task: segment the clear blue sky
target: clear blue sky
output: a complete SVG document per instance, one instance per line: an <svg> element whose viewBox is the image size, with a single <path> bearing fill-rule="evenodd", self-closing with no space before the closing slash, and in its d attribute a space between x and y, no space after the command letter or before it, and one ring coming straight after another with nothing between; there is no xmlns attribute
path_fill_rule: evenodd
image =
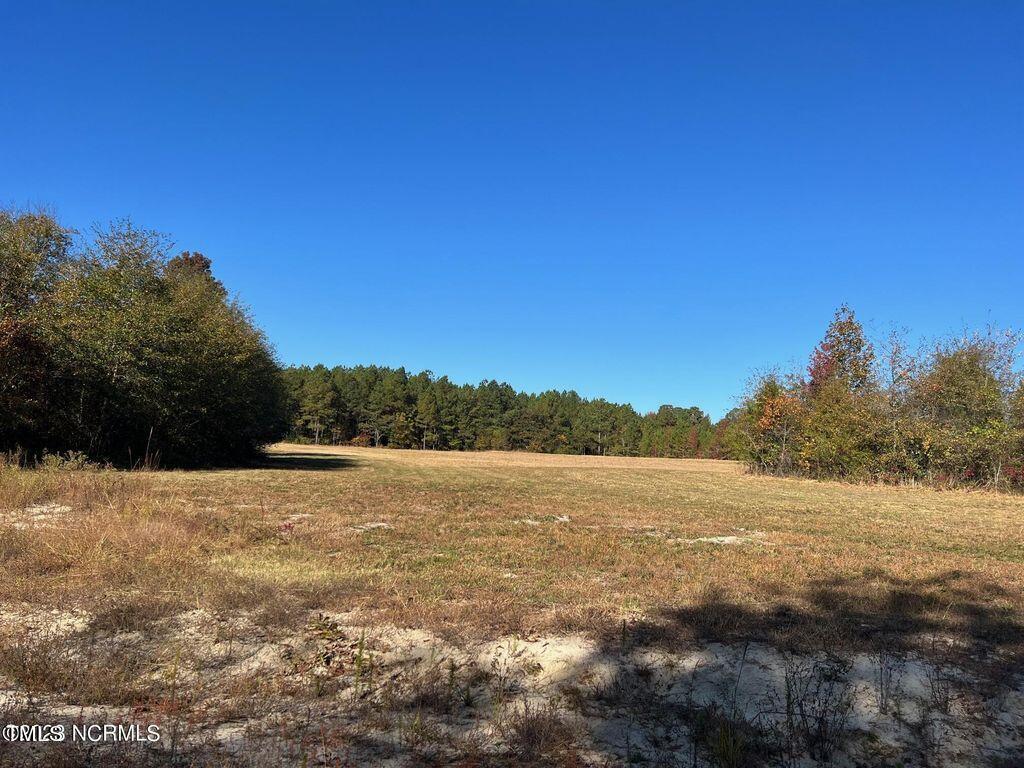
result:
<svg viewBox="0 0 1024 768"><path fill-rule="evenodd" d="M248 304L286 363L378 363L431 369L461 382L496 377L524 389L568 388L649 409L663 402L700 405L718 417L729 408L750 371L775 363L803 363L838 303L849 302L874 332L899 324L924 337L983 324L1024 325L1024 3L1009 0L944 2L675 2L9 3L0 50L0 204L52 206L65 222L81 228L119 216L171 233L179 245L211 256L218 276Z"/></svg>

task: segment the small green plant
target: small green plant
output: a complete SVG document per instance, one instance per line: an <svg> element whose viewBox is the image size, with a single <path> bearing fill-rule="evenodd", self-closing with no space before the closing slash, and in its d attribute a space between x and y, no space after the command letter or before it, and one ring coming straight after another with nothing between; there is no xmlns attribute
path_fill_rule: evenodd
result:
<svg viewBox="0 0 1024 768"><path fill-rule="evenodd" d="M38 462L39 468L51 471L77 471L98 469L100 465L89 460L86 454L80 451L69 451L65 454L44 452Z"/></svg>
<svg viewBox="0 0 1024 768"><path fill-rule="evenodd" d="M439 728L419 711L408 717L402 718L399 722L399 738L402 744L412 751L417 752L422 752L432 745L440 741L442 737Z"/></svg>
<svg viewBox="0 0 1024 768"><path fill-rule="evenodd" d="M743 732L733 721L723 718L719 722L710 743L710 750L715 763L722 768L741 768L747 764L748 754L748 742Z"/></svg>
<svg viewBox="0 0 1024 768"><path fill-rule="evenodd" d="M373 661L367 648L365 629L362 630L353 657L353 674L354 692L357 698L372 689Z"/></svg>

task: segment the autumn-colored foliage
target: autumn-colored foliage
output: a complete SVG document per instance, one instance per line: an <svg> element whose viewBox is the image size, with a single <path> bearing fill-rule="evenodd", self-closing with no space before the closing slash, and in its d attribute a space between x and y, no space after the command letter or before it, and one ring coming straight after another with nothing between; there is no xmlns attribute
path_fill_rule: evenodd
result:
<svg viewBox="0 0 1024 768"><path fill-rule="evenodd" d="M735 445L751 466L761 471L827 477L981 485L997 487L1024 485L1024 389L1014 363L1017 337L1012 334L975 334L942 342L912 359L899 344L893 347L885 364L880 364L854 313L845 305L838 310L824 337L811 354L806 377L770 375L760 378L748 396L741 416L731 428L743 437Z"/></svg>

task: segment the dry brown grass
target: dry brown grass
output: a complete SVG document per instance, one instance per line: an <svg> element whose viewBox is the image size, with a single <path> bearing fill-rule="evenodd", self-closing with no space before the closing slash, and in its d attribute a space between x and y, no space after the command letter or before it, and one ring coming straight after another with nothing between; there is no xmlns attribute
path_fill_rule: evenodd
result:
<svg viewBox="0 0 1024 768"><path fill-rule="evenodd" d="M382 653L353 628L392 625L430 631L461 648L489 638L581 632L594 644L592 659L625 658L635 649L679 650L707 641L759 640L779 648L902 654L913 649L982 674L972 680L1004 682L1024 666L1024 498L989 493L869 486L750 476L734 463L494 453L464 454L281 445L257 468L196 472L119 472L0 469L0 684L69 704L121 706L182 730L221 723L257 723L289 750L276 765L308 755L410 754L417 760L453 753L491 765L500 742L510 763L577 764L575 727L560 708L527 699L518 673L438 659L420 671L378 664ZM330 713L297 724L282 701ZM242 649L268 655L273 674L245 660ZM458 725L493 710L491 730ZM314 620L319 610L344 621ZM694 750L722 746L696 740Z"/></svg>
<svg viewBox="0 0 1024 768"><path fill-rule="evenodd" d="M640 623L646 631L685 636L783 632L793 627L847 637L854 628L959 634L966 639L1008 642L1024 610L1024 498L989 493L868 486L750 476L728 462L557 456L499 453L464 454L279 445L263 468L225 471L140 473L4 471L0 479L0 508L4 523L0 555L1 601L90 611L97 629L136 629L183 608L264 610L270 624L285 625L306 607L358 612L365 620L475 634L581 629L593 631ZM44 502L71 507L60 520L17 523L18 510ZM722 544L698 539L734 535L740 543Z"/></svg>

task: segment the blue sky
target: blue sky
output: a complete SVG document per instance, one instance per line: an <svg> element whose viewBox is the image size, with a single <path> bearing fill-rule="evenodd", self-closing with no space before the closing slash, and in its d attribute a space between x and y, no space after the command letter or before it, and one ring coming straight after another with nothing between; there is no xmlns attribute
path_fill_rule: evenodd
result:
<svg viewBox="0 0 1024 768"><path fill-rule="evenodd" d="M923 338L984 324L1024 325L1024 6L1014 2L677 2L142 3L15 3L6 9L0 96L0 204L49 206L76 228L125 215L213 258L216 274L247 303L286 363L377 363L431 369L461 382L497 377L524 389L568 388L649 409L664 402L701 405L717 418L731 406L751 371L773 364L803 364L836 306L845 300L877 334L896 324Z"/></svg>

